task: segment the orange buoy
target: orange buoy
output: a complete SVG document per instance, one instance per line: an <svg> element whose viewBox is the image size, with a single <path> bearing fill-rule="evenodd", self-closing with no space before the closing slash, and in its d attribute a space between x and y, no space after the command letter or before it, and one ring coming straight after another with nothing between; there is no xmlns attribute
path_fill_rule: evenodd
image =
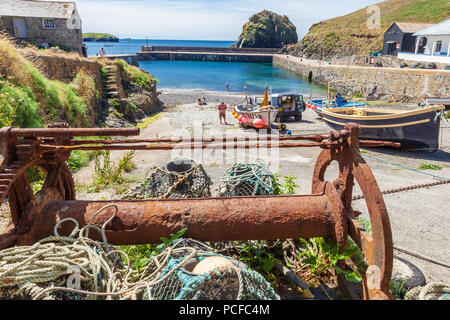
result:
<svg viewBox="0 0 450 320"><path fill-rule="evenodd" d="M239 115L237 119L238 119L239 122L243 122L242 121L244 117L243 115Z"/></svg>
<svg viewBox="0 0 450 320"><path fill-rule="evenodd" d="M265 126L265 122L263 118L258 118L253 121L253 123L254 127L260 129L258 128L263 128Z"/></svg>

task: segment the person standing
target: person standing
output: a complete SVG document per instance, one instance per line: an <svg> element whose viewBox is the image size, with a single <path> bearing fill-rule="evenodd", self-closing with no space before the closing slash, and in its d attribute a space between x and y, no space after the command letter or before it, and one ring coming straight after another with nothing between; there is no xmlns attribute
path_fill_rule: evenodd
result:
<svg viewBox="0 0 450 320"><path fill-rule="evenodd" d="M222 117L225 123L225 125L229 125L228 124L226 121L226 114L227 106L224 102L220 102L222 103L218 106L219 114L219 119L221 124L223 124L222 121Z"/></svg>
<svg viewBox="0 0 450 320"><path fill-rule="evenodd" d="M229 91L229 83L230 82L226 81L226 91Z"/></svg>
<svg viewBox="0 0 450 320"><path fill-rule="evenodd" d="M82 48L82 53L83 57L88 57L87 50L88 49L85 43L84 45L83 43Z"/></svg>
<svg viewBox="0 0 450 320"><path fill-rule="evenodd" d="M102 58L106 56L106 53L104 48L101 48L100 53L100 55Z"/></svg>

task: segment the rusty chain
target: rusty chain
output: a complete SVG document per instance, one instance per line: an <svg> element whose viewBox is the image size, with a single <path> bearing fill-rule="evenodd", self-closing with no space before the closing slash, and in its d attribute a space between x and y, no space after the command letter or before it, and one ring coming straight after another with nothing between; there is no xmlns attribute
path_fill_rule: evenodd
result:
<svg viewBox="0 0 450 320"><path fill-rule="evenodd" d="M449 184L450 180L440 180L442 181L438 181L426 184L422 184L404 187L402 188L393 189L382 191L382 195L393 194L407 191L421 189L440 185ZM360 200L366 198L362 195L357 195L352 198L352 200Z"/></svg>

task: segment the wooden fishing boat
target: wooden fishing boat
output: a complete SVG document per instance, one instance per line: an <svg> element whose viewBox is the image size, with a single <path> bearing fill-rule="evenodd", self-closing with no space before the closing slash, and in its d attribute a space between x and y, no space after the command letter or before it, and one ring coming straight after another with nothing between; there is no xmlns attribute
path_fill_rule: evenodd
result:
<svg viewBox="0 0 450 320"><path fill-rule="evenodd" d="M244 128L251 127L258 129L271 129L272 125L275 121L278 114L278 110L273 107L269 102L268 88L266 87L263 100L261 104L257 104L255 99L246 100L246 104L238 105L232 112L233 116L237 119Z"/></svg>
<svg viewBox="0 0 450 320"><path fill-rule="evenodd" d="M444 106L437 106L412 111L392 110L348 107L346 108L330 108L321 110L324 121L331 127L336 130L340 130L344 129L345 124L350 122L357 123L361 126L359 139L397 142L401 144L403 150L423 152L436 152L439 148L439 136L441 116Z"/></svg>
<svg viewBox="0 0 450 320"><path fill-rule="evenodd" d="M266 106L247 104L242 105L238 105L235 109L235 116L239 121L243 127L253 127L257 129L270 129L273 123L275 122L278 112L273 106Z"/></svg>

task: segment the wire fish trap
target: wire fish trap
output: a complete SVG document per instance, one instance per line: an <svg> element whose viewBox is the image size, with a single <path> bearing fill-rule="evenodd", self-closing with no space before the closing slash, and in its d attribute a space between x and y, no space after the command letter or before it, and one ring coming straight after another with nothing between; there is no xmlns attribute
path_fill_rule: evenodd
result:
<svg viewBox="0 0 450 320"><path fill-rule="evenodd" d="M274 175L269 169L267 165L261 161L245 164L239 163L234 165L230 168L222 175L218 188L218 193L219 197L245 196L268 195L272 195L274 192L274 187L273 183L274 179Z"/></svg>
<svg viewBox="0 0 450 320"><path fill-rule="evenodd" d="M149 198L169 199L184 198L189 198L210 197L211 195L210 187L213 183L201 164L192 160L180 159L175 159L167 164L165 168L156 168L145 180L143 194Z"/></svg>
<svg viewBox="0 0 450 320"><path fill-rule="evenodd" d="M245 264L229 257L217 254L214 249L200 242L195 241L201 245L202 249L196 249L196 254L192 257L187 250L183 255L173 256L169 259L166 267L159 278L163 278L172 272L173 276L150 289L151 295L144 294L144 299L159 300L279 300L280 298L275 292L269 283L258 273L249 269ZM186 246L186 241L194 241L189 239L182 239L173 246Z"/></svg>

